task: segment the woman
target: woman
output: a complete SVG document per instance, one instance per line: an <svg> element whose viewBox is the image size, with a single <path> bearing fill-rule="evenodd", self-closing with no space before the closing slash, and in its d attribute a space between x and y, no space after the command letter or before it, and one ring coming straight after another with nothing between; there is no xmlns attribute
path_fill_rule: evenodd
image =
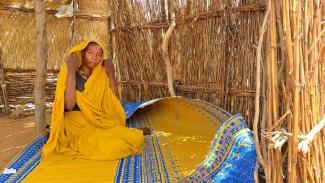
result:
<svg viewBox="0 0 325 183"><path fill-rule="evenodd" d="M60 153L88 159L103 160L114 160L126 157L133 154L137 154L141 153L144 147L144 134L148 133L148 129L133 129L125 127L126 118L125 113L118 99L118 93L112 64L106 60L104 62L105 54L103 47L99 42L91 41L86 41L71 49L70 53L70 57L66 62L59 73L56 90L55 100L53 106L51 129L50 138L43 148L43 158L47 156L51 151L55 149Z"/></svg>

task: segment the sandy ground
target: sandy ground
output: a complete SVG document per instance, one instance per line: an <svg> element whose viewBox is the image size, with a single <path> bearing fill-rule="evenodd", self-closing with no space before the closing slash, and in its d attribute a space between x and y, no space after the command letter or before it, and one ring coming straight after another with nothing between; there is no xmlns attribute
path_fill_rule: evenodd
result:
<svg viewBox="0 0 325 183"><path fill-rule="evenodd" d="M29 115L19 119L11 119L7 116L3 117L0 117L0 171L9 163L29 144L33 141L37 135L35 128L35 120L33 115ZM47 116L47 121L51 118L49 114Z"/></svg>

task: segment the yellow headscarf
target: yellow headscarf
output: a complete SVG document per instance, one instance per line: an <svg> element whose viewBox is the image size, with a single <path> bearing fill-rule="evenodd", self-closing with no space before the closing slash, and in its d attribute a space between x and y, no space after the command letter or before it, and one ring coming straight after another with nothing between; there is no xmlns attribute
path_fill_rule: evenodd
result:
<svg viewBox="0 0 325 183"><path fill-rule="evenodd" d="M100 62L95 68L85 84L85 90L81 92L77 91L76 92L77 103L85 118L94 125L101 128L109 128L118 125L125 126L126 117L123 109L119 101L111 90L108 76L105 71L102 65L103 59ZM56 148L60 152L65 152L69 151L68 148L69 141L66 136L64 130L64 95L67 82L67 67L65 63L59 72L57 83L55 97L53 105L50 137L48 141L44 146L42 150L43 152L43 158ZM102 44L97 41L84 41L71 49L69 54L76 53L81 61L81 51L87 47L90 42L94 42L101 46L103 50L103 56L102 58L106 58L106 53Z"/></svg>

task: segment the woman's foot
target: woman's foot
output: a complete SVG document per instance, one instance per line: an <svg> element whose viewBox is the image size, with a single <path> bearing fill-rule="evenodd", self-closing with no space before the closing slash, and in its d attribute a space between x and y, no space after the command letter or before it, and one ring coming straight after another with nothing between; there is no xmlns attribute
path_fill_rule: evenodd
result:
<svg viewBox="0 0 325 183"><path fill-rule="evenodd" d="M150 128L146 127L142 127L140 128L136 128L143 131L143 135L151 135L152 131Z"/></svg>
<svg viewBox="0 0 325 183"><path fill-rule="evenodd" d="M52 125L47 124L46 127L45 127L47 132L50 132L51 126Z"/></svg>

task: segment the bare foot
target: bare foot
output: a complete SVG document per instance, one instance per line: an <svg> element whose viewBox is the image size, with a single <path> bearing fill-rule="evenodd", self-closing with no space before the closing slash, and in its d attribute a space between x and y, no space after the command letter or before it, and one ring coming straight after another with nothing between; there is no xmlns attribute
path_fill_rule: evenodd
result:
<svg viewBox="0 0 325 183"><path fill-rule="evenodd" d="M136 128L143 131L143 135L149 135L153 132L152 131L150 128L146 127L142 127L140 128Z"/></svg>
<svg viewBox="0 0 325 183"><path fill-rule="evenodd" d="M52 125L47 124L46 127L45 127L47 132L50 132L51 126Z"/></svg>

